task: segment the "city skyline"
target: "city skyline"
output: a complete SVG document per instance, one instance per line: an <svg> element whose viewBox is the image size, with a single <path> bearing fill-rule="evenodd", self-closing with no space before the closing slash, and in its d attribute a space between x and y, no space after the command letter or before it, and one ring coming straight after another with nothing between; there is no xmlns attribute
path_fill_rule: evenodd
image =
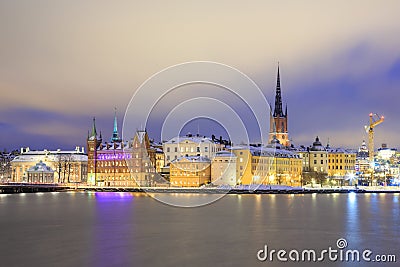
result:
<svg viewBox="0 0 400 267"><path fill-rule="evenodd" d="M215 61L235 67L253 79L261 89L269 102L273 102L278 60L281 67L282 99L288 104L289 136L295 144L310 145L318 134L324 144L329 140L332 146L358 147L367 136L364 129L371 111L385 116L385 122L377 128L375 138L376 149L382 143L388 143L389 147L399 147L400 140L397 136L400 126L395 121L400 109L396 102L399 95L400 77L399 26L396 12L400 7L398 1L387 1L383 4L375 1L316 3L309 1L298 3L255 2L251 5L234 4L230 2L193 4L175 2L157 7L144 3L127 2L116 5L103 1L71 4L66 1L42 1L38 3L3 1L0 5L0 31L2 35L0 71L0 86L3 93L0 103L1 116L0 123L1 140L0 148L17 149L22 146L29 146L35 149L84 146L93 116L106 139L110 138L113 130L114 107L118 107L118 125L122 125L123 114L135 90L151 75L169 66L188 61L199 60ZM211 135L213 131L205 131L207 125L200 125L200 134ZM154 139L152 129L148 129L150 137ZM268 110L264 119L269 122ZM194 124L191 131L195 132L197 128ZM268 135L269 129L262 129Z"/></svg>

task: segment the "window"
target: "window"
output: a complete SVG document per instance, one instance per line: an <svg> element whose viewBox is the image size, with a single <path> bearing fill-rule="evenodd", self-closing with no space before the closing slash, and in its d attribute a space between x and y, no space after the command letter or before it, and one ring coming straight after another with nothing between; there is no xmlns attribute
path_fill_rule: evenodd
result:
<svg viewBox="0 0 400 267"><path fill-rule="evenodd" d="M200 152L200 147L197 147L197 150L195 151Z"/></svg>
<svg viewBox="0 0 400 267"><path fill-rule="evenodd" d="M177 152L178 152L177 147L175 147L174 151Z"/></svg>
<svg viewBox="0 0 400 267"><path fill-rule="evenodd" d="M314 164L317 164L317 160L314 160Z"/></svg>
<svg viewBox="0 0 400 267"><path fill-rule="evenodd" d="M321 164L324 164L323 160L321 160Z"/></svg>
<svg viewBox="0 0 400 267"><path fill-rule="evenodd" d="M167 147L167 152L170 152L170 147Z"/></svg>

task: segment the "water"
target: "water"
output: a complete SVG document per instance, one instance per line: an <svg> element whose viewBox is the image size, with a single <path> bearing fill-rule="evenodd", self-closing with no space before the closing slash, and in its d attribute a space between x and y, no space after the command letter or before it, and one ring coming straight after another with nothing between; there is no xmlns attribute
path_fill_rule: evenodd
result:
<svg viewBox="0 0 400 267"><path fill-rule="evenodd" d="M144 194L116 193L39 193L31 194L0 195L0 266L398 266L398 263L351 263L326 261L322 263L279 263L276 259L272 262L259 262L256 253L266 245L274 249L311 249L320 250L331 246L336 248L336 239L345 238L350 249L370 249L376 254L395 254L400 262L400 217L399 194L257 195L228 195L210 205L198 208L178 208L165 205ZM190 198L194 196L182 194L170 197Z"/></svg>

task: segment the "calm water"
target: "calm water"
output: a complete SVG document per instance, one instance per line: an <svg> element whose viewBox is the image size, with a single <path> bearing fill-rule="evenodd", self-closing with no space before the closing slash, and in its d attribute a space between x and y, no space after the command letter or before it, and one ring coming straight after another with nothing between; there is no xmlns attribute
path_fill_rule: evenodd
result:
<svg viewBox="0 0 400 267"><path fill-rule="evenodd" d="M114 193L44 193L38 194L0 195L0 266L400 266L400 217L399 194L342 194L318 195L228 195L213 204L198 208L178 208L165 205L144 194ZM338 238L345 238L350 249L369 249L378 254L397 254L397 263L378 264L374 263L293 263L261 262L257 260L256 253L266 245L274 249L321 249L335 246ZM189 198L194 196L188 195L174 195L170 197Z"/></svg>

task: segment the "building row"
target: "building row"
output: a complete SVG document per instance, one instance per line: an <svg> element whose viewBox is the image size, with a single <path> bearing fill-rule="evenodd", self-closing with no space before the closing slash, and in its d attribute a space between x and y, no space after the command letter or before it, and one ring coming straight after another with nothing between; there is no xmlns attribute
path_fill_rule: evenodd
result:
<svg viewBox="0 0 400 267"><path fill-rule="evenodd" d="M31 151L27 148L22 150L20 154L10 161L7 181L26 182L81 183L96 186L124 187L153 186L199 187L206 184L223 185L278 184L296 186L315 183L322 183L326 180L342 184L354 184L356 178L372 179L371 168L387 175L399 175L399 160L396 159L397 151L382 147L377 154L376 166L371 166L368 157L368 149L364 142L358 151L354 150L324 146L317 136L311 146L296 146L290 142L288 127L288 107L283 108L280 73L278 65L274 106L269 115L270 126L267 145L232 145L231 141L195 134L176 137L161 143L154 142L150 139L145 129L136 131L129 140L122 140L118 132L117 115L115 111L113 130L110 139L103 140L102 133L98 134L94 117L91 129L88 133L86 151L78 147L72 151L55 150Z"/></svg>

